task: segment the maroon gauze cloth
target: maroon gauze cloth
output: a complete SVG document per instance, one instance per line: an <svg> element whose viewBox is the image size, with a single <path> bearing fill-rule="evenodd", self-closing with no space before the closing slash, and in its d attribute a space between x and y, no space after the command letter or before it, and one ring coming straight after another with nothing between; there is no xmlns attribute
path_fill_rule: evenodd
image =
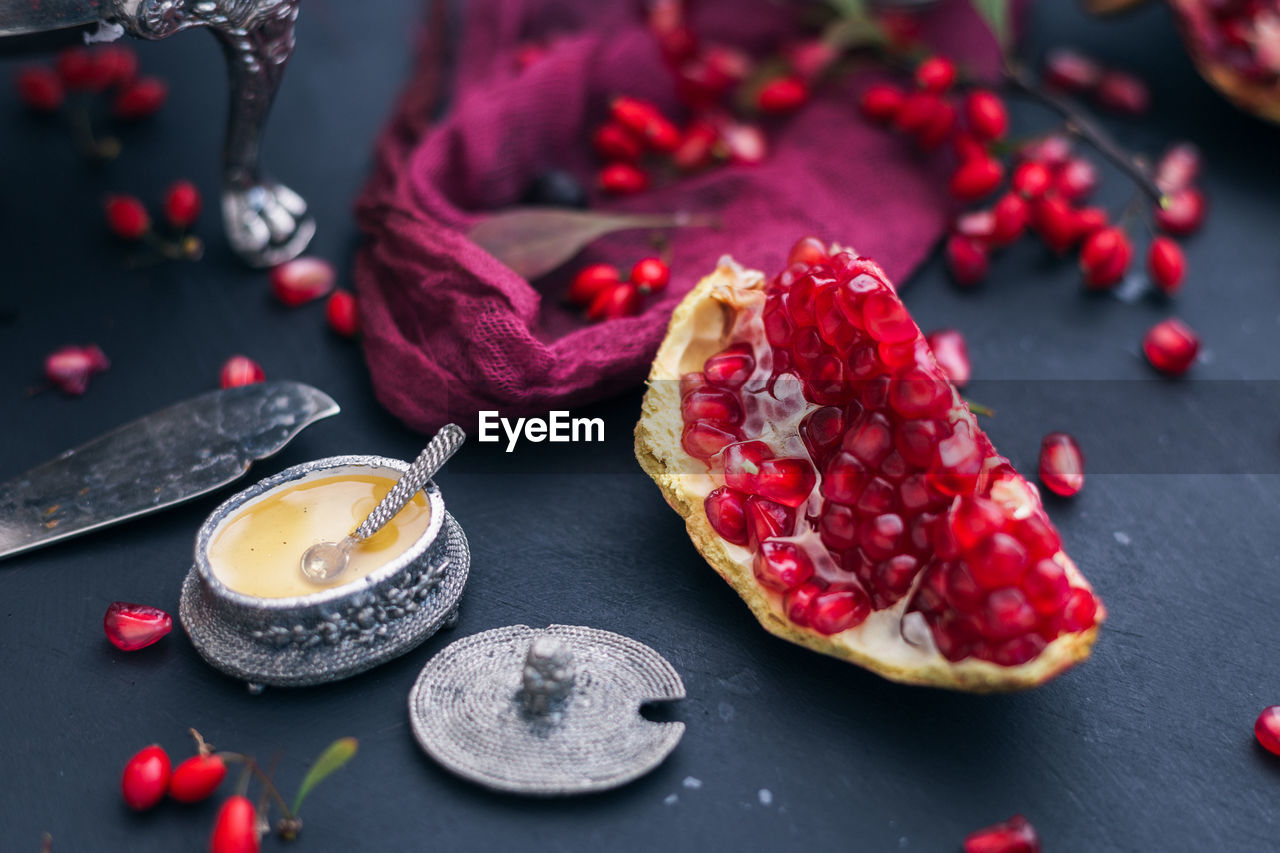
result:
<svg viewBox="0 0 1280 853"><path fill-rule="evenodd" d="M572 271L594 261L615 263L624 270L651 251L646 231L620 232L596 242L560 272L530 283L467 238L467 230L485 214L517 203L533 177L550 168L565 169L589 186L599 165L588 140L618 93L651 99L676 118L684 116L655 40L637 13L639 3L592 0L470 0L465 4L438 3L424 30L416 69L377 148L374 172L357 203L357 219L365 238L354 268L367 360L378 401L409 426L426 432L451 419L468 424L481 408L520 416L567 408L608 397L643 380L677 301L725 254L770 274L779 270L793 241L810 233L874 257L899 281L920 263L947 225L946 172L905 138L867 124L856 111L857 96L876 71L824 84L812 102L795 115L766 123L771 153L760 165L719 165L621 200L593 194L590 207L600 210L715 213L723 227L671 230L672 283L637 316L589 325L561 299ZM780 4L773 0L701 0L692 19L704 39L738 45L764 57L798 34L794 24L804 3ZM924 17L922 36L928 44L980 74L992 74L998 61L995 43L966 0L947 0ZM514 57L530 41L544 44L546 53L521 71ZM461 20L447 19L459 5Z"/></svg>

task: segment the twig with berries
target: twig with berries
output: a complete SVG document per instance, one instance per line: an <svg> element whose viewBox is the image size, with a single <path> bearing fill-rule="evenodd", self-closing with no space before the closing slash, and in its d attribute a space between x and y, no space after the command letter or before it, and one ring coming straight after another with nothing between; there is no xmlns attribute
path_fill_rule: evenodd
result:
<svg viewBox="0 0 1280 853"><path fill-rule="evenodd" d="M155 254L148 259L135 260L134 265L161 260L197 260L203 256L204 247L202 241L188 231L198 219L202 203L199 191L190 181L180 180L169 187L164 200L164 218L170 232L168 236L156 232L151 215L142 201L132 195L118 194L109 196L103 205L107 226L116 237L127 242L146 244Z"/></svg>

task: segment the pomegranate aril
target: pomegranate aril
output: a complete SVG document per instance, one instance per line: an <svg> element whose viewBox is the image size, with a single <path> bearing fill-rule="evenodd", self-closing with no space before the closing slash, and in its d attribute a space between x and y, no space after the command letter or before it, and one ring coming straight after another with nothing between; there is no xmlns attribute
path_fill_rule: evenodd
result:
<svg viewBox="0 0 1280 853"><path fill-rule="evenodd" d="M825 244L816 237L809 236L800 239L790 249L787 260L788 267L797 264L810 265L825 263L829 260Z"/></svg>
<svg viewBox="0 0 1280 853"><path fill-rule="evenodd" d="M808 554L794 543L775 540L761 542L754 559L753 570L756 578L762 585L779 592L786 592L799 586L813 576L814 568Z"/></svg>
<svg viewBox="0 0 1280 853"><path fill-rule="evenodd" d="M786 76L771 80L765 83L756 94L756 105L762 112L774 114L783 114L795 111L807 102L810 94L808 84L800 77Z"/></svg>
<svg viewBox="0 0 1280 853"><path fill-rule="evenodd" d="M948 269L956 284L967 287L978 284L986 277L989 266L988 254L986 248L976 240L954 233L948 239L945 246L945 258Z"/></svg>
<svg viewBox="0 0 1280 853"><path fill-rule="evenodd" d="M1039 456L1039 476L1041 481L1051 492L1064 497L1071 497L1080 491L1084 483L1084 467L1083 454L1073 437L1064 432L1054 432L1045 436L1041 444Z"/></svg>
<svg viewBox="0 0 1280 853"><path fill-rule="evenodd" d="M967 551L975 548L981 543L1002 530L1006 521L1005 512L993 501L979 496L961 495L950 508L947 519L950 531L959 547Z"/></svg>
<svg viewBox="0 0 1280 853"><path fill-rule="evenodd" d="M760 468L764 461L773 458L773 452L763 441L746 441L733 444L725 448L721 462L726 482L729 486L753 494Z"/></svg>
<svg viewBox="0 0 1280 853"><path fill-rule="evenodd" d="M758 545L768 539L790 534L794 521L794 512L782 505L751 494L747 499L748 534L751 542Z"/></svg>
<svg viewBox="0 0 1280 853"><path fill-rule="evenodd" d="M597 175L597 183L600 189L604 192L617 195L626 195L635 194L643 191L649 187L649 177L645 172L636 166L629 163L615 161L604 166Z"/></svg>
<svg viewBox="0 0 1280 853"><path fill-rule="evenodd" d="M877 412L863 418L851 425L842 440L842 448L862 463L872 469L876 468L893 449L893 432L891 424L884 415Z"/></svg>
<svg viewBox="0 0 1280 853"><path fill-rule="evenodd" d="M1148 360L1157 370L1170 375L1179 376L1187 372L1194 362L1199 350L1199 338L1191 328L1177 318L1171 318L1157 324L1148 331L1143 340L1143 350Z"/></svg>
<svg viewBox="0 0 1280 853"><path fill-rule="evenodd" d="M1085 285L1090 289L1107 289L1118 283L1124 276L1132 256L1132 247L1126 234L1120 228L1108 227L1095 232L1089 236L1081 250L1080 267L1084 276Z"/></svg>
<svg viewBox="0 0 1280 853"><path fill-rule="evenodd" d="M863 93L860 99L859 104L862 114L871 121L882 124L893 121L902 107L906 97L904 93L896 87L888 84L876 84L867 88Z"/></svg>
<svg viewBox="0 0 1280 853"><path fill-rule="evenodd" d="M926 340L939 366L952 384L958 388L964 387L970 379L971 369L966 340L960 331L952 329L941 329L927 334Z"/></svg>
<svg viewBox="0 0 1280 853"><path fill-rule="evenodd" d="M242 355L234 355L225 362L220 371L220 385L223 389L258 383L264 381L265 374L261 366L251 359Z"/></svg>
<svg viewBox="0 0 1280 853"><path fill-rule="evenodd" d="M631 131L619 124L610 122L600 126L592 135L592 145L602 160L620 162L633 162L639 159L643 151L642 142Z"/></svg>
<svg viewBox="0 0 1280 853"><path fill-rule="evenodd" d="M642 295L638 287L629 283L620 283L603 290L593 299L585 314L590 321L594 321L623 318L638 315L641 309Z"/></svg>
<svg viewBox="0 0 1280 853"><path fill-rule="evenodd" d="M863 520L859 530L859 541L864 552L874 560L884 560L896 555L901 549L905 531L905 526L900 515L888 513Z"/></svg>
<svg viewBox="0 0 1280 853"><path fill-rule="evenodd" d="M729 445L742 439L739 431L728 425L693 421L686 424L683 430L681 440L682 447L693 457L705 460L709 459Z"/></svg>
<svg viewBox="0 0 1280 853"><path fill-rule="evenodd" d="M831 455L840 444L844 428L844 416L839 408L829 406L816 409L805 416L798 428L800 436L814 463L820 467L824 467Z"/></svg>
<svg viewBox="0 0 1280 853"><path fill-rule="evenodd" d="M802 627L808 627L810 623L810 610L815 600L822 590L816 583L806 583L784 595L783 602L783 610L787 617L792 623Z"/></svg>
<svg viewBox="0 0 1280 853"><path fill-rule="evenodd" d="M127 761L122 774L121 789L126 805L137 811L146 810L156 805L164 797L169 783L171 772L170 759L162 748L154 744L142 749Z"/></svg>
<svg viewBox="0 0 1280 853"><path fill-rule="evenodd" d="M1003 101L998 95L986 90L975 90L966 97L964 105L965 115L970 131L979 138L985 140L1000 140L1007 134L1009 123L1008 115Z"/></svg>
<svg viewBox="0 0 1280 853"><path fill-rule="evenodd" d="M1099 104L1115 112L1128 115L1140 115L1146 112L1150 103L1150 93L1145 83L1134 75L1118 71L1104 72L1098 83L1095 94Z"/></svg>
<svg viewBox="0 0 1280 853"><path fill-rule="evenodd" d="M1174 295L1181 287L1185 271L1185 259L1181 249L1174 241L1167 237L1155 237L1150 245L1148 253L1148 269L1152 280L1158 289L1168 295Z"/></svg>
<svg viewBox="0 0 1280 853"><path fill-rule="evenodd" d="M753 492L760 496L786 506L794 508L805 504L816 483L816 475L808 460L796 458L763 460L759 466L759 472L755 475Z"/></svg>
<svg viewBox="0 0 1280 853"><path fill-rule="evenodd" d="M1033 609L1044 616L1061 612L1067 601L1070 594L1069 584L1065 571L1054 559L1041 559L1034 563L1028 570L1021 585Z"/></svg>
<svg viewBox="0 0 1280 853"><path fill-rule="evenodd" d="M182 803L193 803L202 801L212 795L221 784L227 775L227 767L223 759L216 755L196 755L183 761L173 770L169 785L169 796Z"/></svg>
<svg viewBox="0 0 1280 853"><path fill-rule="evenodd" d="M194 224L200 213L202 202L199 191L192 182L183 180L173 183L167 191L164 204L165 216L169 224L179 229L185 229Z"/></svg>
<svg viewBox="0 0 1280 853"><path fill-rule="evenodd" d="M1006 821L978 830L965 837L964 844L964 853L1041 853L1041 846L1034 828L1022 815L1015 815Z"/></svg>
<svg viewBox="0 0 1280 853"><path fill-rule="evenodd" d="M962 201L972 201L983 198L997 189L1004 177L1004 169L999 161L989 155L965 161L952 175L949 182L949 190L952 196Z"/></svg>
<svg viewBox="0 0 1280 853"><path fill-rule="evenodd" d="M727 487L720 487L710 492L704 502L704 508L709 522L718 535L725 540L738 545L747 546L749 539L746 510L746 498L742 493Z"/></svg>
<svg viewBox="0 0 1280 853"><path fill-rule="evenodd" d="M46 356L44 367L45 376L51 385L69 395L80 395L86 392L92 375L109 369L110 362L100 348L95 345L64 347Z"/></svg>
<svg viewBox="0 0 1280 853"><path fill-rule="evenodd" d="M135 651L156 643L172 630L172 617L161 609L150 606L117 601L109 605L104 616L103 625L108 640L117 648L123 651Z"/></svg>
<svg viewBox="0 0 1280 853"><path fill-rule="evenodd" d="M938 422L930 421L909 420L900 423L895 432L895 446L897 450L908 463L919 468L927 467L932 460L933 451L943 432Z"/></svg>
<svg viewBox="0 0 1280 853"><path fill-rule="evenodd" d="M840 452L835 455L826 468L821 483L821 493L829 500L839 503L851 505L855 503L869 476L866 468L852 453Z"/></svg>
<svg viewBox="0 0 1280 853"><path fill-rule="evenodd" d="M1172 192L1168 197L1168 207L1157 206L1154 214L1157 227L1163 231L1174 236L1187 236L1199 229L1205 216L1206 204L1203 192L1195 187L1188 187Z"/></svg>
<svg viewBox="0 0 1280 853"><path fill-rule="evenodd" d="M122 239L133 241L141 239L150 229L151 223L150 216L141 201L134 197L126 195L113 195L108 197L105 203L105 210L108 226L113 233Z"/></svg>
<svg viewBox="0 0 1280 853"><path fill-rule="evenodd" d="M135 120L149 117L160 109L167 99L168 87L164 81L151 77L144 77L131 82L118 93L113 103L112 109L115 116L122 119Z"/></svg>
<svg viewBox="0 0 1280 853"><path fill-rule="evenodd" d="M952 404L952 395L950 387L945 380L917 369L908 371L892 381L889 400L893 409L905 418L940 418L946 415ZM886 444L891 444L887 427L885 437Z"/></svg>
<svg viewBox="0 0 1280 853"><path fill-rule="evenodd" d="M830 636L855 627L865 621L870 612L870 603L865 592L855 587L846 589L827 591L816 596L808 609L809 626L819 633Z"/></svg>
<svg viewBox="0 0 1280 853"><path fill-rule="evenodd" d="M669 284L671 272L669 266L659 258L652 257L639 260L632 268L629 278L630 282L638 287L641 293L650 293L663 290Z"/></svg>
<svg viewBox="0 0 1280 853"><path fill-rule="evenodd" d="M1102 75L1102 69L1094 60L1073 50L1059 48L1051 51L1045 56L1044 82L1051 87L1074 93L1086 92L1096 88Z"/></svg>
<svg viewBox="0 0 1280 853"><path fill-rule="evenodd" d="M566 298L570 303L581 306L589 306L600 293L621 282L619 270L613 265L601 263L587 266L576 273L566 294Z"/></svg>
<svg viewBox="0 0 1280 853"><path fill-rule="evenodd" d="M978 583L986 589L995 589L1019 583L1025 573L1029 559L1028 551L1019 540L1004 532L996 532L974 545L967 555L967 561L971 572Z"/></svg>
<svg viewBox="0 0 1280 853"><path fill-rule="evenodd" d="M358 306L355 296L351 292L343 290L336 290L330 296L326 303L326 320L332 331L339 335L349 338L354 337L359 333L360 325Z"/></svg>
<svg viewBox="0 0 1280 853"><path fill-rule="evenodd" d="M719 353L708 358L703 367L703 375L708 382L721 387L731 389L738 389L750 378L755 368L755 361L750 345L744 344L736 344Z"/></svg>
<svg viewBox="0 0 1280 853"><path fill-rule="evenodd" d="M951 436L939 441L934 449L928 473L928 481L931 486L943 494L954 496L970 492L976 484L981 469L983 456L966 423L960 423Z"/></svg>
<svg viewBox="0 0 1280 853"><path fill-rule="evenodd" d="M225 801L218 812L210 840L210 853L260 853L260 844L255 807L249 799L242 795L235 795Z"/></svg>
<svg viewBox="0 0 1280 853"><path fill-rule="evenodd" d="M65 99L65 91L61 80L53 70L45 68L26 68L19 71L16 80L16 86L19 97L28 108L40 112L53 112L60 108Z"/></svg>
<svg viewBox="0 0 1280 853"><path fill-rule="evenodd" d="M890 292L876 292L869 295L862 304L862 315L867 333L878 342L897 343L912 341L919 335L918 330L903 303Z"/></svg>
<svg viewBox="0 0 1280 853"><path fill-rule="evenodd" d="M916 83L921 89L936 93L942 93L949 89L955 82L957 72L954 64L948 58L934 56L926 59L917 66L914 77Z"/></svg>
<svg viewBox="0 0 1280 853"><path fill-rule="evenodd" d="M819 520L818 530L821 541L832 551L844 551L855 547L858 542L858 516L852 508L840 503L828 502Z"/></svg>
<svg viewBox="0 0 1280 853"><path fill-rule="evenodd" d="M704 387L691 392L684 397L681 403L682 415L687 423L698 421L711 422L720 425L736 425L742 421L743 414L741 405L736 395L729 391L723 389Z"/></svg>
<svg viewBox="0 0 1280 853"><path fill-rule="evenodd" d="M1259 715L1255 722L1254 731L1256 739L1261 746L1273 754L1280 756L1280 705L1275 705L1264 709Z"/></svg>
<svg viewBox="0 0 1280 853"><path fill-rule="evenodd" d="M1050 523L1047 516L1042 509L1038 509L1025 518L1021 519L1017 527L1018 538L1027 548L1033 561L1054 556L1061 548L1060 538Z"/></svg>
<svg viewBox="0 0 1280 853"><path fill-rule="evenodd" d="M1069 594L1068 600L1062 611L1062 630L1067 633L1076 633L1094 626L1097 606L1096 599L1090 591L1078 588L1072 588Z"/></svg>
<svg viewBox="0 0 1280 853"><path fill-rule="evenodd" d="M320 298L326 295L333 289L337 278L335 268L326 260L313 257L299 257L272 268L270 275L270 285L273 295L286 306L295 307Z"/></svg>

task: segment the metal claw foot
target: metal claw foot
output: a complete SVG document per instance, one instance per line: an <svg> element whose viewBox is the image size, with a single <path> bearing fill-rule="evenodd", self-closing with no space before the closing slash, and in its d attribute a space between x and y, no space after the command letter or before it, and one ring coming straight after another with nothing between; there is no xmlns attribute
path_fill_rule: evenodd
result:
<svg viewBox="0 0 1280 853"><path fill-rule="evenodd" d="M255 267L274 266L296 257L303 252L315 233L315 221L308 213L305 201L285 185L269 183L242 190L227 189L222 198L224 223L228 240L233 250L248 264Z"/></svg>

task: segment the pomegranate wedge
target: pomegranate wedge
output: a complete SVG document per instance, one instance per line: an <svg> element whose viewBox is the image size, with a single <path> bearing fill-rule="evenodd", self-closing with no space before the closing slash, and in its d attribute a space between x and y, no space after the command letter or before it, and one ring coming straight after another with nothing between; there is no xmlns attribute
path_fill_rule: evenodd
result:
<svg viewBox="0 0 1280 853"><path fill-rule="evenodd" d="M678 306L653 366L636 437L637 458L684 520L696 548L742 597L768 631L804 646L857 663L892 680L982 692L1034 687L1087 657L1106 612L1062 547L1035 489L994 448L956 391L879 265L850 251L793 253L791 267L770 280L725 258Z"/></svg>

